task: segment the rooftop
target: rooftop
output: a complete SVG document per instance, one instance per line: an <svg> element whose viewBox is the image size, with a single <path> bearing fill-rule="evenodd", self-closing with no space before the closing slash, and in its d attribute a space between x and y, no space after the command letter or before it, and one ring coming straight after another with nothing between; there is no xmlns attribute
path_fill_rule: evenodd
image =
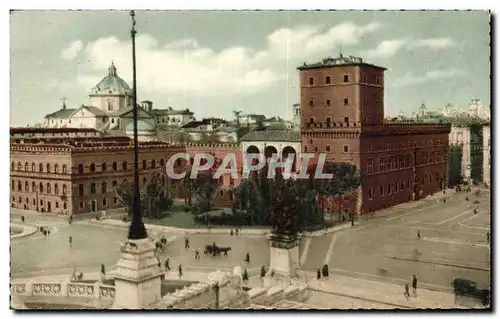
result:
<svg viewBox="0 0 500 319"><path fill-rule="evenodd" d="M341 54L338 58L326 57L322 61L310 64L305 63L297 68L299 70L303 70L321 68L329 67L352 66L366 66L382 70L386 70L386 68L379 66L363 62L363 58L352 56L345 56Z"/></svg>
<svg viewBox="0 0 500 319"><path fill-rule="evenodd" d="M296 131L286 130L263 130L261 131L254 131L250 132L242 137L239 141L245 141L249 142L256 141L254 142L261 141L270 141L293 142L301 142L300 136L300 132Z"/></svg>

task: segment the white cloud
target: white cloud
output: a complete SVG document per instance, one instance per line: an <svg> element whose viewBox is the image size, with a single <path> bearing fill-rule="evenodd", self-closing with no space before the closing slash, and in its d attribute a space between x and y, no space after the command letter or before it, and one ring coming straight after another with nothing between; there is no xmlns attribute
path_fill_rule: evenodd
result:
<svg viewBox="0 0 500 319"><path fill-rule="evenodd" d="M382 57L391 57L395 55L395 54L405 47L407 41L403 40L385 40L380 43L376 48L368 51L366 55L367 55L367 57L375 58Z"/></svg>
<svg viewBox="0 0 500 319"><path fill-rule="evenodd" d="M366 57L371 58L388 58L392 57L396 54L404 49L408 50L419 49L423 49L440 50L448 48L456 45L456 42L449 38L428 38L424 39L399 39L385 40L378 44L378 46L374 49L369 50L365 53Z"/></svg>
<svg viewBox="0 0 500 319"><path fill-rule="evenodd" d="M246 47L230 47L217 51L200 46L196 39L188 38L164 44L160 43L151 35L142 34L137 37L137 63L139 90L145 93L155 93L170 96L214 97L224 95L250 95L265 89L286 78L286 74L305 61L314 62L328 55L337 54L339 44L347 46L357 44L363 35L378 30L379 24L358 25L351 23L342 23L327 29L308 25L295 28L284 28L276 30L267 37L267 47L261 51ZM86 55L79 67L78 82L88 90L104 76L111 61L117 66L119 75L129 83L131 78L131 41L121 41L114 37L107 37L88 44L84 51ZM288 59L289 69L285 68Z"/></svg>
<svg viewBox="0 0 500 319"><path fill-rule="evenodd" d="M456 42L449 38L430 38L426 39L418 39L411 42L408 47L411 49L416 48L423 48L421 47L432 49L442 49L450 47L456 45Z"/></svg>
<svg viewBox="0 0 500 319"><path fill-rule="evenodd" d="M464 74L463 70L452 69L447 70L437 70L429 71L421 75L415 75L412 73L408 73L403 76L392 83L392 86L397 87L402 87L412 85L416 85L422 83L440 81L448 79Z"/></svg>
<svg viewBox="0 0 500 319"><path fill-rule="evenodd" d="M83 42L78 40L71 43L69 46L62 50L61 55L62 58L68 60L73 60L81 51L83 47Z"/></svg>

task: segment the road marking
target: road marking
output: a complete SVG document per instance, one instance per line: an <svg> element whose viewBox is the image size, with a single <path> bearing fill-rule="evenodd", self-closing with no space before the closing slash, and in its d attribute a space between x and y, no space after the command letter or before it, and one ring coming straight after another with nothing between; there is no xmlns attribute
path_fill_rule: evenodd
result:
<svg viewBox="0 0 500 319"><path fill-rule="evenodd" d="M442 225L448 222L461 217L472 212L471 210L468 210L460 214L447 219L437 223L434 225Z"/></svg>
<svg viewBox="0 0 500 319"><path fill-rule="evenodd" d="M333 249L337 239L337 236L334 234L333 234L328 251L325 257L324 263L323 263L324 265L329 263L330 260L333 253Z"/></svg>
<svg viewBox="0 0 500 319"><path fill-rule="evenodd" d="M300 263L301 267L304 267L308 252L312 239L311 237L307 237L304 246L304 250L300 258Z"/></svg>
<svg viewBox="0 0 500 319"><path fill-rule="evenodd" d="M451 233L455 234L470 235L482 235L475 232L460 232L449 230L438 229L432 228L428 228L413 226L405 226L393 225L388 224L382 226L398 228L412 229L425 231L426 230L430 231L443 232Z"/></svg>
<svg viewBox="0 0 500 319"><path fill-rule="evenodd" d="M431 208L439 204L432 204L432 205L424 207L421 208L404 214L391 217L386 220L390 220L401 219L404 217L418 212L424 210Z"/></svg>
<svg viewBox="0 0 500 319"><path fill-rule="evenodd" d="M334 271L341 272L349 274L349 273L354 274L371 277L379 278L383 278L385 280L381 282L387 283L387 279L388 280L392 281L393 280L404 283L408 283L408 279L406 279L394 277L381 276L368 273L352 271L342 270L344 269L329 268L330 271ZM434 287L441 290L450 291L451 289L450 287L446 286L420 282L422 283L418 283L424 287L426 286L433 287ZM379 282L381 281L377 281L366 279L363 280L367 280L375 282Z"/></svg>
<svg viewBox="0 0 500 319"><path fill-rule="evenodd" d="M489 227L471 226L466 225L462 224L464 223L479 216L479 215L483 215L485 213L479 213L481 214L476 214L470 217L465 219L457 224L463 227L474 229L483 230L488 230L491 228Z"/></svg>
<svg viewBox="0 0 500 319"><path fill-rule="evenodd" d="M472 246L483 247L489 247L489 245L485 244L481 244L469 243L461 241L453 240L448 240L440 238L430 237L424 237L421 239L425 240L430 241L447 243L454 244L459 244Z"/></svg>

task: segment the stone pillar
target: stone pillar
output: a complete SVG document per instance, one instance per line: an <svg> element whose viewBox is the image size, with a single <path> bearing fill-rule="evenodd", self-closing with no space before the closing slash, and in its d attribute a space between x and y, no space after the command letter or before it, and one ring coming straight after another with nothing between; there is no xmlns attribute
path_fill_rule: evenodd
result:
<svg viewBox="0 0 500 319"><path fill-rule="evenodd" d="M115 309L143 309L161 299L161 277L163 277L163 271L158 265L158 261L155 255L155 245L147 238L138 240L128 240L121 249L122 257L118 263L115 273L115 301L113 307Z"/></svg>
<svg viewBox="0 0 500 319"><path fill-rule="evenodd" d="M270 241L270 272L274 272L275 276L289 278L297 277L297 271L300 267L299 246L299 238L283 235L271 234L267 236Z"/></svg>

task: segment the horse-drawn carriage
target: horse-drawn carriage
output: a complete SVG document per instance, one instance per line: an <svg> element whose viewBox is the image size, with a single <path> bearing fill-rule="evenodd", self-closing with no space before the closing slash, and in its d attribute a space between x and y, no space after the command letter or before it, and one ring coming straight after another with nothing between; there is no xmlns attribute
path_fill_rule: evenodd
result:
<svg viewBox="0 0 500 319"><path fill-rule="evenodd" d="M210 254L214 256L220 256L221 252L222 254L223 252L224 256L228 256L228 252L231 251L231 247L222 247L218 246L214 243L211 245L206 245L205 247L204 254L206 255Z"/></svg>

